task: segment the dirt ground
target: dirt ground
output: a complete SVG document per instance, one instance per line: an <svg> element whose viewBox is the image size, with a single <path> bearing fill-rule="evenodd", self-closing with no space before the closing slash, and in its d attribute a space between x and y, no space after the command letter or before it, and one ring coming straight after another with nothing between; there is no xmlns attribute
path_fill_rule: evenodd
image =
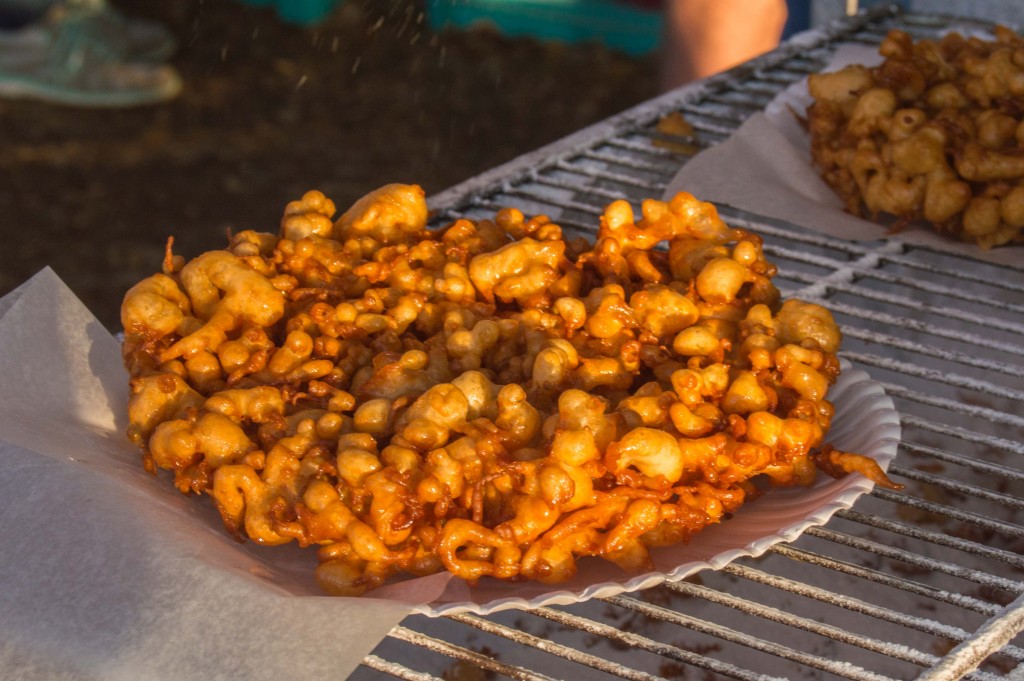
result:
<svg viewBox="0 0 1024 681"><path fill-rule="evenodd" d="M179 38L181 47L173 61L186 83L181 97L165 105L127 110L82 110L26 101L0 101L0 222L4 237L0 255L0 294L6 293L45 266L51 266L109 329L117 331L119 302L126 288L159 268L167 235L175 236L175 251L189 257L224 245L226 229L275 230L284 205L312 187L322 190L342 208L376 186L395 181L419 183L429 195L657 94L655 57L631 58L594 44L573 46L502 37L492 30L430 32L421 1L346 0L324 24L310 29L281 24L272 12L228 0L178 0L163 3L117 2L123 12L162 20Z"/></svg>

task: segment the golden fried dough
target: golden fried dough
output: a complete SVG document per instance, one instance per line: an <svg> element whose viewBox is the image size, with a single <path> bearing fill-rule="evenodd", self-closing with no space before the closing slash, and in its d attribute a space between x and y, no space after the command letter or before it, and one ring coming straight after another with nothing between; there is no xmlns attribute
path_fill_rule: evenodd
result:
<svg viewBox="0 0 1024 681"><path fill-rule="evenodd" d="M873 68L855 64L835 72L810 75L808 90L815 101L808 110L812 160L852 214L877 219L885 215L896 216L898 225L919 220L952 237L987 248L1024 241L1024 39L1006 27L998 27L993 41L951 33L938 40L914 41L907 33L893 29L879 47L885 61Z"/></svg>
<svg viewBox="0 0 1024 681"><path fill-rule="evenodd" d="M125 363L131 372L130 432L150 470L167 469L182 493L211 496L230 533L268 546L290 542L317 547L319 582L329 594L359 594L400 574L421 575L447 570L471 583L484 577L554 583L572 577L582 556L600 556L632 572L651 567L650 548L681 541L724 518L761 489L758 477L777 485L810 484L818 467L835 476L855 472L889 483L869 458L831 449L825 442L833 411L826 394L838 373L839 332L828 310L812 303L780 300L758 236L724 225L714 207L683 192L667 202L644 201L639 219L624 200L607 206L594 245L564 241L559 225L506 208L490 220L460 220L431 231L423 191L414 185L388 185L359 200L334 223L335 204L314 190L286 207L278 233L241 232L226 247L186 262L168 251L163 271L133 286L123 301Z"/></svg>

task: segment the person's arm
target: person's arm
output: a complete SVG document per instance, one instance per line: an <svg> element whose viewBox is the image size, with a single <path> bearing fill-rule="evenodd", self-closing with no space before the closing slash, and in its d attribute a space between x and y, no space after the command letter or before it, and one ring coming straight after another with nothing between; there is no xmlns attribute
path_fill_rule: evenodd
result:
<svg viewBox="0 0 1024 681"><path fill-rule="evenodd" d="M666 33L662 79L663 90L720 72L772 49L778 45L787 16L786 0L665 0L665 27Z"/></svg>

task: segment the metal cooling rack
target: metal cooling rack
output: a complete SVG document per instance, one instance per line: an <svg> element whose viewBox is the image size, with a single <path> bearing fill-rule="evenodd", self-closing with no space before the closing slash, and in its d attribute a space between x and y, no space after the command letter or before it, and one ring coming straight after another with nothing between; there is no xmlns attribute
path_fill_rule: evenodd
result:
<svg viewBox="0 0 1024 681"><path fill-rule="evenodd" d="M1007 268L891 239L874 242L842 241L719 206L726 222L763 234L767 256L780 267L776 282L784 294L826 303L844 331L844 357L883 385L901 414L903 440L889 474L907 487L902 493L878 489L826 524L756 559L743 559L683 582L571 606L442 618L410 617L392 631L351 678L356 679L677 679L1024 679L1024 379L1024 263ZM838 42L879 43L890 28L902 28L916 37L933 37L961 19L899 12L886 7L802 35L765 56L712 79L668 93L432 197L438 220L490 217L499 206L514 205L529 214L547 214L566 229L586 232L610 200L656 198L689 155L726 137L751 113L761 109L781 90L825 65ZM671 139L655 131L659 118L680 110L697 131L692 139Z"/></svg>

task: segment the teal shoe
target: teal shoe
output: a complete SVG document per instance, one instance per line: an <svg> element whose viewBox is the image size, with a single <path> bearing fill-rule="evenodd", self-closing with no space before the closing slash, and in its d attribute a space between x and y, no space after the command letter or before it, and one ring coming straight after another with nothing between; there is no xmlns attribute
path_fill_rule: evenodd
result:
<svg viewBox="0 0 1024 681"><path fill-rule="evenodd" d="M125 107L151 104L169 100L181 93L182 80L172 67L140 60L140 54L152 53L156 43L136 42L129 31L116 32L110 19L97 19L101 13L113 10L70 4L55 6L43 21L20 30L0 33L0 97L37 99L60 104L91 107Z"/></svg>

